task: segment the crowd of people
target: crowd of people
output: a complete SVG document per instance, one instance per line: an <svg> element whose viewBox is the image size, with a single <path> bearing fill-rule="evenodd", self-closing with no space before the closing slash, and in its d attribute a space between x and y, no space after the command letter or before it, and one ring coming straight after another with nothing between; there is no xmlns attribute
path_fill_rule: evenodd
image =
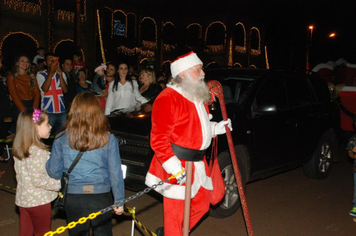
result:
<svg viewBox="0 0 356 236"><path fill-rule="evenodd" d="M151 146L155 153L146 177L146 184L150 187L172 175L177 175L176 179L159 186L155 190L164 196L164 227L156 230L157 235L182 236L185 181L184 171L187 162L193 162L193 172L191 206L189 230L193 227L209 209L211 191L213 187L204 152L209 146L213 137L225 133L225 127L232 129L231 121L212 122L207 105L210 99L209 89L204 80L203 62L192 52L182 56L171 63L172 81L166 85L163 73L156 80L155 71L151 68L143 68L138 75L134 74L127 63L113 63L101 64L94 70L95 74L91 81L86 67L79 54L74 54L72 58L61 59L51 54L44 55L40 48L36 63L43 61L45 69L35 73L27 56L21 55L15 59L12 71L6 75L6 85L2 83L1 109L8 110L11 99L13 105L13 124L10 128L8 138L14 138L12 152L15 162L17 188L15 201L20 213L20 224L19 235L42 235L51 230L51 203L56 198L62 175L70 169L70 175L65 208L67 221L71 222L114 204L113 213L119 215L123 213L123 201L125 197L124 184L118 141L110 131L107 115L117 111L130 112L141 106L147 111L152 111ZM69 230L69 235L88 235L91 229L94 235L112 235L111 212L108 212ZM51 134L57 134L51 147L44 143L43 139L49 138Z"/></svg>
<svg viewBox="0 0 356 236"><path fill-rule="evenodd" d="M12 118L12 122L10 126L5 126L2 118L0 138L4 138L13 139L16 134L16 124L17 118L21 111L32 108L38 108L47 110L49 117L49 121L52 128L51 134L58 132L66 122L71 103L76 95L82 92L90 92L97 96L99 100L105 115L109 115L114 112L119 111L132 111L145 104L145 110L150 112L154 100L157 96L165 87L167 83L167 78L164 73L160 72L159 81L156 78L154 69L150 68L142 68L141 71L128 71L133 67L124 62L118 63L110 62L106 64L101 64L94 69L89 69L82 60L81 53L74 53L72 58L59 58L49 53L45 54L45 50L41 47L37 49L38 54L32 59L25 55L19 55L13 63L11 70L1 71L1 85L3 90L2 94L3 106L1 114ZM0 160L4 160L1 156Z"/></svg>

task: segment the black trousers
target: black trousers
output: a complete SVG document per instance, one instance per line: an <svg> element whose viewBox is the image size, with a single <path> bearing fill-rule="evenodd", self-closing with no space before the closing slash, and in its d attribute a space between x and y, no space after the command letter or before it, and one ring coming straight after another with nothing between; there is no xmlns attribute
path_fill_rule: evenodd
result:
<svg viewBox="0 0 356 236"><path fill-rule="evenodd" d="M73 222L71 221L77 222L80 218L89 216L89 214L94 213L113 204L113 201L111 192L106 193L98 194L67 194L66 206L65 209L68 223ZM111 210L102 215L97 216L96 218L92 220L88 219L84 224L77 224L74 228L69 230L69 236L89 236L90 228L91 226L94 236L112 236L112 226L111 222L112 216Z"/></svg>

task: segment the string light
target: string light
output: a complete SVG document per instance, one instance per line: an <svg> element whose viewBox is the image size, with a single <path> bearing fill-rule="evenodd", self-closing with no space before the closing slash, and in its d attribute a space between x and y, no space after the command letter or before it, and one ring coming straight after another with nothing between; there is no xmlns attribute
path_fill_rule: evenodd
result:
<svg viewBox="0 0 356 236"><path fill-rule="evenodd" d="M192 24L188 25L186 29L188 29L193 26L198 26L199 30L199 35L198 36L200 40L202 37L202 26L198 23L190 23Z"/></svg>
<svg viewBox="0 0 356 236"><path fill-rule="evenodd" d="M236 26L241 26L243 31L243 46L239 45L235 45L234 48L236 52L245 54L246 52L247 54L246 41L246 30L244 25L240 22L239 22L235 24L235 28L236 30ZM236 43L236 38L235 41Z"/></svg>
<svg viewBox="0 0 356 236"><path fill-rule="evenodd" d="M149 57L154 57L155 53L155 52L148 50L143 50L140 48L136 47L131 49L127 47L123 46L121 46L117 48L118 52L123 53L126 55L133 56L138 54Z"/></svg>
<svg viewBox="0 0 356 236"><path fill-rule="evenodd" d="M28 13L37 14L41 15L42 11L41 13L42 0L38 0L38 4L30 2L19 0L4 0L4 4L10 8L11 8L15 10L20 10L25 13Z"/></svg>
<svg viewBox="0 0 356 236"><path fill-rule="evenodd" d="M106 60L105 55L103 44L101 29L100 17L99 10L97 10L97 14L98 28L99 35L100 45L101 52L103 63L106 64Z"/></svg>
<svg viewBox="0 0 356 236"><path fill-rule="evenodd" d="M2 47L5 40L10 36L16 34L22 34L31 38L36 44L37 48L39 47L39 43L38 42L31 34L20 31L16 31L18 32L11 32L6 35L3 37L1 42L0 43L0 54L2 54Z"/></svg>
<svg viewBox="0 0 356 236"><path fill-rule="evenodd" d="M223 22L219 21L215 21L211 23L210 23L208 27L207 28L207 29L205 33L205 44L207 40L207 35L210 27L215 24L221 24L224 28L224 33L225 31L224 38L224 44L226 44L226 26Z"/></svg>
<svg viewBox="0 0 356 236"><path fill-rule="evenodd" d="M243 68L241 63L235 62L233 66L235 67L238 66L241 68Z"/></svg>
<svg viewBox="0 0 356 236"><path fill-rule="evenodd" d="M228 66L232 66L233 62L233 40L234 39L230 38L229 43L229 47L228 62Z"/></svg>
<svg viewBox="0 0 356 236"><path fill-rule="evenodd" d="M257 29L259 28L253 27L251 29L250 37L252 37L252 34L254 30L257 31L258 41L258 48L256 49L252 49L251 47L251 55L256 56L261 55L260 44L261 40L260 35L260 31Z"/></svg>
<svg viewBox="0 0 356 236"><path fill-rule="evenodd" d="M68 11L60 9L58 9L57 12L57 19L60 20L64 21L65 20L72 22L74 22L75 14L75 12ZM87 0L84 0L82 4L83 4L83 14L80 14L81 21L84 22L87 18Z"/></svg>

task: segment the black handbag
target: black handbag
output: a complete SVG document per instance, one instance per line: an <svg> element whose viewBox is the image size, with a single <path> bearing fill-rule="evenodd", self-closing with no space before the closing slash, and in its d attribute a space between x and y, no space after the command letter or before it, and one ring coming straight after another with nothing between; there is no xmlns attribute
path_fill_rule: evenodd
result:
<svg viewBox="0 0 356 236"><path fill-rule="evenodd" d="M64 210L66 202L66 197L68 188L69 180L69 175L76 165L80 159L84 152L80 151L71 165L67 172L63 172L63 174L61 180L61 187L57 197L54 203L53 208L53 209L55 212L59 210Z"/></svg>

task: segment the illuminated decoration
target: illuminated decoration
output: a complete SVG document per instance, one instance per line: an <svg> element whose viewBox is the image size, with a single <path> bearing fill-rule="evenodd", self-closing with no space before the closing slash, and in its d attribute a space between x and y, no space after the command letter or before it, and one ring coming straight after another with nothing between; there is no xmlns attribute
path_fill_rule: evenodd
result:
<svg viewBox="0 0 356 236"><path fill-rule="evenodd" d="M233 62L233 40L231 37L229 41L229 45L228 60L228 66L232 66Z"/></svg>
<svg viewBox="0 0 356 236"><path fill-rule="evenodd" d="M163 25L163 28L168 24L172 25L173 27L174 25L172 22L168 21L169 22L165 22Z"/></svg>
<svg viewBox="0 0 356 236"><path fill-rule="evenodd" d="M171 51L176 49L176 45L164 44L163 47L164 50L167 51Z"/></svg>
<svg viewBox="0 0 356 236"><path fill-rule="evenodd" d="M248 67L250 68L254 68L254 69L258 68L254 65L252 64Z"/></svg>
<svg viewBox="0 0 356 236"><path fill-rule="evenodd" d="M112 35L115 35L120 36L127 37L127 14L121 10L115 10L112 14ZM125 23L121 23L120 20L115 20L114 17L115 13L116 13L119 12L123 14L125 19Z"/></svg>
<svg viewBox="0 0 356 236"><path fill-rule="evenodd" d="M54 5L54 0L49 0L48 5L48 16L47 20L48 34L48 51L52 51L53 39L53 30L52 23L53 19Z"/></svg>
<svg viewBox="0 0 356 236"><path fill-rule="evenodd" d="M207 53L220 53L224 51L224 45L205 45L209 48L208 49L204 49L204 52Z"/></svg>
<svg viewBox="0 0 356 236"><path fill-rule="evenodd" d="M157 49L157 44L158 43L149 41L143 40L142 41L142 46L144 46L144 47L152 50Z"/></svg>
<svg viewBox="0 0 356 236"><path fill-rule="evenodd" d="M202 26L198 23L193 23L189 25L188 25L186 29L188 29L193 26L198 26L199 30L199 39L202 38Z"/></svg>
<svg viewBox="0 0 356 236"><path fill-rule="evenodd" d="M247 52L246 43L246 30L244 26L241 22L239 22L235 24L235 29L236 27L236 26L241 25L241 26L243 30L243 46L239 45L235 45L234 48L236 52L241 53L245 53Z"/></svg>
<svg viewBox="0 0 356 236"><path fill-rule="evenodd" d="M269 63L267 53L267 46L265 46L265 55L266 65L266 69L269 69Z"/></svg>
<svg viewBox="0 0 356 236"><path fill-rule="evenodd" d="M215 24L221 24L224 28L225 33L224 38L224 44L226 44L226 27L224 23L220 21L217 21L210 23L208 27L207 28L206 32L205 33L205 43L207 39L207 35L210 27Z"/></svg>
<svg viewBox="0 0 356 236"><path fill-rule="evenodd" d="M204 67L207 68L211 65L214 64L218 64L214 61L210 62Z"/></svg>
<svg viewBox="0 0 356 236"><path fill-rule="evenodd" d="M251 55L256 56L261 55L260 44L261 40L260 35L260 31L257 29L259 28L253 27L251 29L250 37L252 37L253 30L254 31L258 32L257 33L258 39L257 37L258 42L257 44L257 48L253 49L252 47L251 50ZM252 40L251 38L250 42Z"/></svg>
<svg viewBox="0 0 356 236"><path fill-rule="evenodd" d="M57 47L60 43L65 42L73 42L74 44L74 40L67 38L68 39L64 39L56 43L53 49L53 53L55 53Z"/></svg>
<svg viewBox="0 0 356 236"><path fill-rule="evenodd" d="M133 56L138 54L141 55L148 57L154 57L155 53L153 51L147 50L143 50L140 48L136 47L131 49L127 47L123 46L121 46L117 48L117 49L119 53L122 53L129 56Z"/></svg>
<svg viewBox="0 0 356 236"><path fill-rule="evenodd" d="M57 19L60 20L64 21L66 20L72 22L74 22L75 12L62 10L63 9L58 9L57 12ZM80 0L83 1L83 14L80 14L81 21L84 22L87 18L87 0Z"/></svg>
<svg viewBox="0 0 356 236"><path fill-rule="evenodd" d="M167 63L169 63L170 65L171 61L169 60L167 60L163 62L162 65L163 66Z"/></svg>
<svg viewBox="0 0 356 236"><path fill-rule="evenodd" d="M97 10L97 14L98 28L99 36L100 46L102 58L103 63L106 64L106 60L105 55L103 44L102 36L101 27L100 16L98 8Z"/></svg>
<svg viewBox="0 0 356 236"><path fill-rule="evenodd" d="M235 62L233 66L236 67L243 68L241 63L236 62L236 64Z"/></svg>
<svg viewBox="0 0 356 236"><path fill-rule="evenodd" d="M66 39L60 40L60 41L56 43L53 49L53 53L55 54L56 53L56 49L59 45L60 44L63 42L73 42L74 44L74 40L68 38ZM85 58L84 51L81 49L80 49L82 57L83 62L85 62Z"/></svg>
<svg viewBox="0 0 356 236"><path fill-rule="evenodd" d="M143 32L141 31L142 25L142 23L146 20L150 20L154 23L155 29L155 42L153 43L148 41L142 40L142 45L150 49L156 49L157 47L157 25L154 19L150 17L144 17L141 21L140 27L140 31ZM141 33L141 37L142 37L142 33Z"/></svg>
<svg viewBox="0 0 356 236"><path fill-rule="evenodd" d="M37 48L39 47L39 43L38 42L33 36L28 33L22 32L23 31L18 31L16 32L11 32L6 35L3 37L1 42L0 43L0 54L2 54L2 49L3 43L6 39L7 38L12 35L17 34L22 34L31 38L36 44Z"/></svg>
<svg viewBox="0 0 356 236"><path fill-rule="evenodd" d="M144 58L140 60L139 64L141 64L145 61L148 61L148 58Z"/></svg>
<svg viewBox="0 0 356 236"><path fill-rule="evenodd" d="M42 0L38 0L38 4L31 2L24 1L20 0L4 0L4 4L10 8L16 10L21 10L22 12L27 13L37 14L41 15L42 11L41 13Z"/></svg>

